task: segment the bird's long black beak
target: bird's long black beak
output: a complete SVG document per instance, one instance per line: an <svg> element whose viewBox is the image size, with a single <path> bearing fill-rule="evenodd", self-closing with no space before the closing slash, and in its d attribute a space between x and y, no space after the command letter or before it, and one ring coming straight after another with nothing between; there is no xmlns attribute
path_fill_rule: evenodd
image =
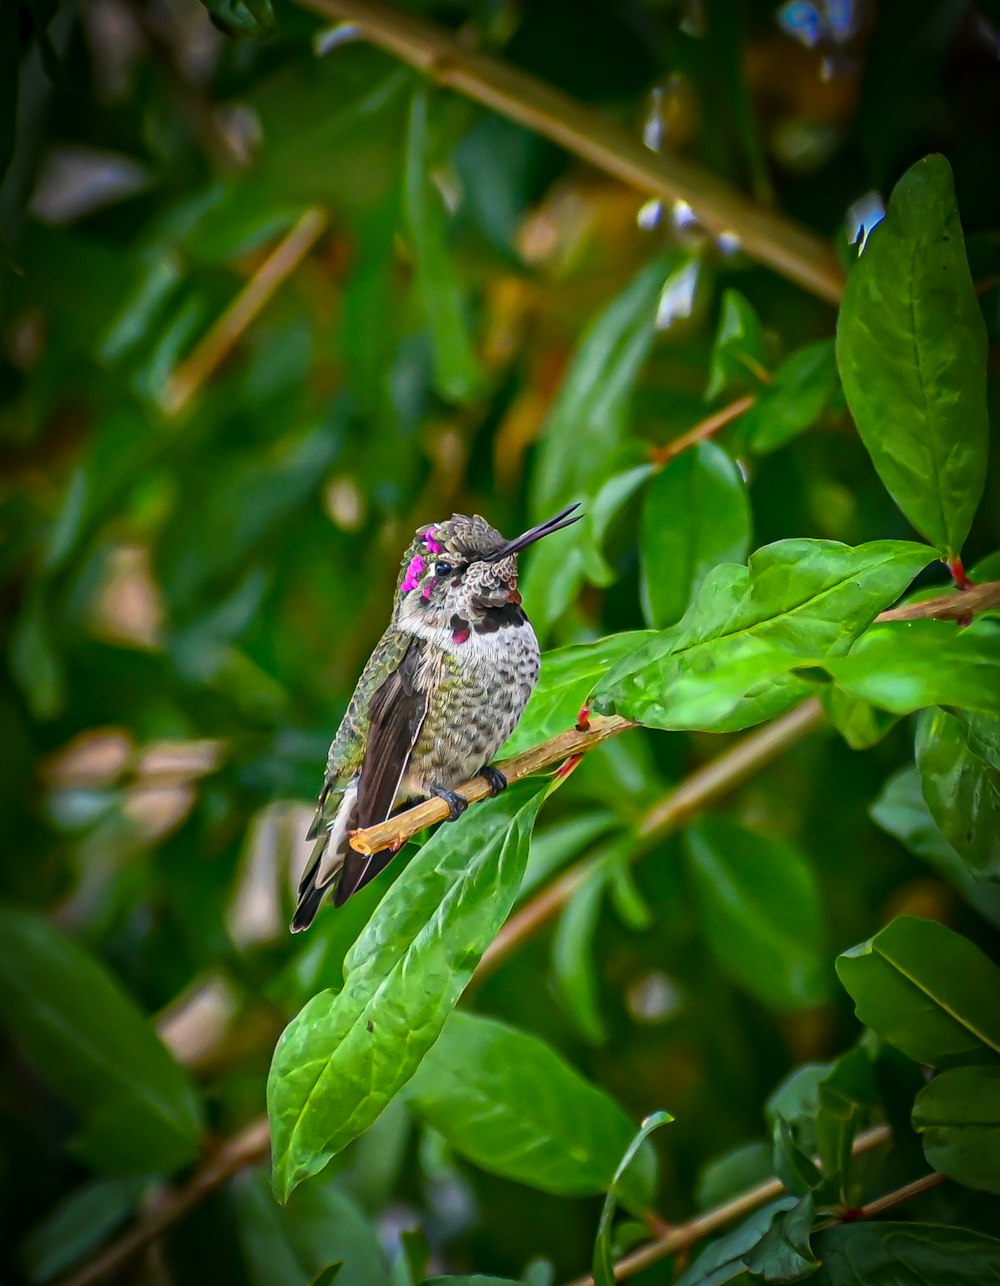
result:
<svg viewBox="0 0 1000 1286"><path fill-rule="evenodd" d="M574 523L583 517L583 513L575 513L580 507L579 501L549 519L510 541L481 561L493 562L517 553L542 538Z"/></svg>

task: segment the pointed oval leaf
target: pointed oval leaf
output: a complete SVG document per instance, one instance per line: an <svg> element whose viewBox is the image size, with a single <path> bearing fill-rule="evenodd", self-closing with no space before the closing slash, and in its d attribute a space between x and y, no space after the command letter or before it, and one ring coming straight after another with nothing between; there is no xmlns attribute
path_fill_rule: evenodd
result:
<svg viewBox="0 0 1000 1286"><path fill-rule="evenodd" d="M716 442L700 442L666 465L649 487L643 507L641 545L641 591L644 616L651 626L666 627L680 619L708 573L719 563L743 563L749 550L751 518L746 486L736 462Z"/></svg>
<svg viewBox="0 0 1000 1286"><path fill-rule="evenodd" d="M202 1127L201 1104L184 1071L175 1063L139 1009L101 965L38 916L20 909L0 908L0 1014L40 1079L84 1118L76 1148L91 1164L109 1173L136 1174L174 1171L193 1159L198 1151Z"/></svg>
<svg viewBox="0 0 1000 1286"><path fill-rule="evenodd" d="M817 1237L816 1249L823 1265L811 1280L819 1286L924 1286L930 1283L946 1283L950 1286L997 1286L1000 1282L1000 1240L970 1229L924 1223L873 1222L850 1223L834 1227Z"/></svg>
<svg viewBox="0 0 1000 1286"><path fill-rule="evenodd" d="M894 188L885 219L872 230L861 258L848 278L838 323L837 361L846 397L861 437L885 486L913 526L950 558L960 551L983 490L987 455L986 332L966 258L950 166L944 157L933 154L914 164Z"/></svg>
<svg viewBox="0 0 1000 1286"><path fill-rule="evenodd" d="M901 915L868 941L841 954L836 961L839 978L854 1000L858 1019L915 1061L941 1068L967 1063L992 1063L1000 1058L1000 970L971 942L937 922Z"/></svg>
<svg viewBox="0 0 1000 1286"><path fill-rule="evenodd" d="M969 1187L1000 1194L1000 1066L957 1068L940 1073L919 1092L915 1101L912 1118L914 1128L920 1133L928 1162L938 1171Z"/></svg>
<svg viewBox="0 0 1000 1286"><path fill-rule="evenodd" d="M395 882L345 958L343 991L326 991L313 998L285 1030L275 1051L268 1081L268 1110L272 1128L273 1182L278 1199L285 1202L300 1181L323 1168L332 1156L369 1126L412 1075L437 1036L484 952L512 907L525 868L532 824L545 793L534 783L477 806L457 825L440 827Z"/></svg>
<svg viewBox="0 0 1000 1286"><path fill-rule="evenodd" d="M613 666L596 687L594 707L602 712L619 714L654 727L736 731L782 713L811 691L811 683L790 673L799 658L841 654L936 555L928 547L906 542L880 540L854 548L824 540L785 540L756 550L747 567L725 564L711 571L681 622L655 636Z"/></svg>
<svg viewBox="0 0 1000 1286"><path fill-rule="evenodd" d="M446 216L442 201L429 176L429 154L430 150L428 92L422 86L414 93L409 120L405 160L405 212L414 253L417 291L431 339L436 387L444 398L459 402L474 399L485 389L485 378L474 351L466 320L464 302L455 262L447 241Z"/></svg>
<svg viewBox="0 0 1000 1286"><path fill-rule="evenodd" d="M441 1133L453 1149L489 1172L562 1196L581 1196L609 1190L621 1158L636 1131L633 1123L613 1100L589 1082L540 1039L491 1019L458 1011L449 1018L441 1034L405 1090L406 1100L415 1114ZM626 1205L638 1214L650 1207L657 1166L652 1148L645 1148L620 1184Z"/></svg>
<svg viewBox="0 0 1000 1286"><path fill-rule="evenodd" d="M786 841L756 833L720 817L708 817L687 830L685 837L688 865L697 898L700 925L719 964L736 985L744 988L767 1007L782 1012L817 1005L830 995L830 981L825 947L826 927L818 885L813 871L801 853Z"/></svg>
<svg viewBox="0 0 1000 1286"><path fill-rule="evenodd" d="M1000 771L987 765L969 749L959 720L941 710L929 710L920 717L915 743L916 760L921 777L924 798L945 839L979 879L1000 880Z"/></svg>
<svg viewBox="0 0 1000 1286"><path fill-rule="evenodd" d="M616 1208L633 1165L651 1134L663 1125L671 1122L673 1118L667 1111L659 1110L646 1117L622 1156L601 1212L595 1243L592 1269L595 1286L614 1286L616 1278L612 1250L612 1226Z"/></svg>

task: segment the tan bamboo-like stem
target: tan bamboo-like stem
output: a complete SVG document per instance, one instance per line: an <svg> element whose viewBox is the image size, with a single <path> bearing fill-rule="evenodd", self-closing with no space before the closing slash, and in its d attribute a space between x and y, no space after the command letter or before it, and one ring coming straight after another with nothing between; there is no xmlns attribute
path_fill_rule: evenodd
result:
<svg viewBox="0 0 1000 1286"><path fill-rule="evenodd" d="M512 783L556 763L580 755L609 738L638 725L617 716L594 716L589 719L587 727L571 729L496 765ZM448 806L442 799L432 798L392 817L384 822L356 832L351 836L351 846L366 855L400 845L417 832L450 816ZM492 792L484 778L476 777L459 785L456 790L471 803L481 801Z"/></svg>
<svg viewBox="0 0 1000 1286"><path fill-rule="evenodd" d="M757 401L754 395L747 395L738 399L708 416L682 435L660 447L652 448L651 457L655 464L664 465L697 443L712 436L741 415Z"/></svg>
<svg viewBox="0 0 1000 1286"><path fill-rule="evenodd" d="M786 1190L779 1179L771 1178L682 1224L670 1228L662 1235L619 1260L615 1266L615 1280L625 1280L669 1255L688 1248L738 1218L783 1195ZM854 1219L861 1218L898 1204L933 1184L927 1180L941 1181L939 1176L928 1176L914 1184L908 1184L851 1214ZM887 1143L892 1135L887 1125L878 1125L858 1135L853 1144L852 1156L859 1156ZM567 1286L594 1286L592 1277L588 1275L575 1280Z"/></svg>
<svg viewBox="0 0 1000 1286"><path fill-rule="evenodd" d="M231 303L217 319L188 356L176 368L166 382L160 401L168 415L177 415L219 366L284 282L305 258L327 226L327 216L323 210L314 206L306 209L289 231L278 243Z"/></svg>
<svg viewBox="0 0 1000 1286"><path fill-rule="evenodd" d="M653 153L637 136L541 80L493 56L463 46L450 33L420 17L375 0L295 0L302 6L330 20L345 20L357 26L362 37L406 62L428 77L545 136L581 158L639 190L672 202L677 199L687 200L704 226L714 234L735 233L748 254L833 305L839 304L845 281L830 245L783 214L764 207L683 155Z"/></svg>
<svg viewBox="0 0 1000 1286"><path fill-rule="evenodd" d="M977 614L1000 606L1000 581L991 581L972 585L968 589L891 609L882 613L876 618L878 622L909 621L920 619L935 619L958 622Z"/></svg>

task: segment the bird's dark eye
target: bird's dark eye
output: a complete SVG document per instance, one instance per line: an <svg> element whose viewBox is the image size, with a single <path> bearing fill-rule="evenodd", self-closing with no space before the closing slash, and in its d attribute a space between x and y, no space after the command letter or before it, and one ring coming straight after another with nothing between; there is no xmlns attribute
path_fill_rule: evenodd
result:
<svg viewBox="0 0 1000 1286"><path fill-rule="evenodd" d="M452 572L453 568L452 564L443 561L439 561L434 564L434 573L436 578L443 578L447 576Z"/></svg>

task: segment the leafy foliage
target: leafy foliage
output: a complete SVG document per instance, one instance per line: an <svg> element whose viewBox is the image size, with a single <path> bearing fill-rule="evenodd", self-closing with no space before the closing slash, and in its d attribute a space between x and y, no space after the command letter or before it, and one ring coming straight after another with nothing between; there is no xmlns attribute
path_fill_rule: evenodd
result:
<svg viewBox="0 0 1000 1286"><path fill-rule="evenodd" d="M957 24L949 6L878 4L854 30L823 4L587 4L382 6L380 48L296 5L253 0L64 6L35 1L0 8L0 385L3 638L0 918L1 1278L42 1284L74 1272L154 1221L156 1249L112 1269L122 1281L411 1285L613 1280L617 1261L638 1250L649 1283L1000 1281L992 1201L1000 1191L1000 629L996 607L945 619L877 620L903 598L910 610L966 582L1000 579L996 422L1000 215L993 163L1000 98L985 10ZM327 745L388 614L400 554L417 526L455 511L481 512L510 535L575 500L585 521L524 554L519 589L545 649L540 681L504 756L613 712L636 723L546 783L534 778L409 844L360 895L293 939L286 926Z"/></svg>

